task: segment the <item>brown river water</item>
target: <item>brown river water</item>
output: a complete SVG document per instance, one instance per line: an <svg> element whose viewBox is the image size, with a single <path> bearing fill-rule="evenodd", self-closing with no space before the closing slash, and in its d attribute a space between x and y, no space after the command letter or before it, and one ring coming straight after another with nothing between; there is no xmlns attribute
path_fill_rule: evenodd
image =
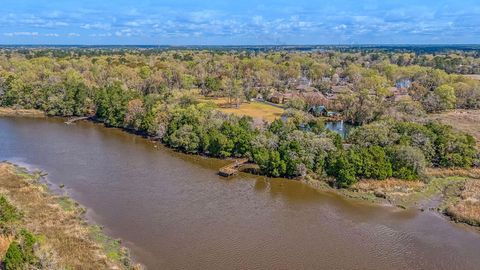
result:
<svg viewBox="0 0 480 270"><path fill-rule="evenodd" d="M318 191L298 182L260 177L244 174L232 179L221 178L215 173L226 162L217 160L177 153L137 136L89 122L65 125L61 119L40 119L0 118L0 160L9 160L28 167L46 170L53 187L64 184L69 194L88 209L87 218L105 227L109 235L122 239L136 260L151 269L480 269L480 233L474 229L452 223L433 211L404 210L345 199L332 193Z"/></svg>

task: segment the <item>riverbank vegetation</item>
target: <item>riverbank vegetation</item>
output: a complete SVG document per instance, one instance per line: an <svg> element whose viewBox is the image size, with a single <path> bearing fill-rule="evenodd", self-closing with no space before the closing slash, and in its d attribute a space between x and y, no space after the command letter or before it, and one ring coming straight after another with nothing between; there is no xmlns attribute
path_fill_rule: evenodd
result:
<svg viewBox="0 0 480 270"><path fill-rule="evenodd" d="M8 163L0 163L0 254L4 269L16 270L21 269L134 269L133 265L129 258L127 250L121 247L117 241L104 236L100 230L87 224L81 217L83 209L70 199L53 195L48 192L45 186L38 181L39 176Z"/></svg>
<svg viewBox="0 0 480 270"><path fill-rule="evenodd" d="M470 168L479 165L479 157L475 139L467 134L437 122L428 120L427 114L441 112L456 108L477 109L480 102L480 82L461 75L451 74L458 67L447 61L453 52L432 58L428 54L402 53L390 53L381 51L357 52L322 51L308 52L208 51L168 50L151 53L132 50L115 53L53 57L38 56L38 50L31 53L15 51L4 52L0 57L0 105L9 107L41 110L49 115L68 116L90 116L108 126L123 128L158 139L169 146L183 152L223 158L246 157L258 165L260 173L269 176L295 178L311 174L330 179L335 186L345 188L362 179L385 180L393 177L407 180L423 179L425 168ZM222 97L233 109L255 98L261 100L272 94L283 93L282 99L294 96L283 105L286 109L281 117L269 123L251 117L228 114L207 98ZM323 105L340 113L343 119L358 126L345 141L337 134L325 129L322 119L308 113L309 107ZM470 59L461 62L470 64L473 73L477 61ZM471 52L459 52L460 58L470 56Z"/></svg>
<svg viewBox="0 0 480 270"><path fill-rule="evenodd" d="M21 109L15 108L0 107L0 116L13 116L26 117L39 118L44 117L46 116L45 112L39 110L29 109Z"/></svg>
<svg viewBox="0 0 480 270"><path fill-rule="evenodd" d="M445 210L446 214L450 216L455 221L467 223L474 226L480 226L480 180L470 179L465 181L454 190L452 191L457 195L452 198L453 202L448 205Z"/></svg>

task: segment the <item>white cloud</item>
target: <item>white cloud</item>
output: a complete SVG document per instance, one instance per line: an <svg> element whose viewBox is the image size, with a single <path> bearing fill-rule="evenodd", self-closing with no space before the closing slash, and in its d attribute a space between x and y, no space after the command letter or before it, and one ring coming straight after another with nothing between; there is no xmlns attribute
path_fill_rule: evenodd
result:
<svg viewBox="0 0 480 270"><path fill-rule="evenodd" d="M37 36L40 34L37 32L12 32L10 33L4 33L5 36L12 36L10 37L17 36Z"/></svg>
<svg viewBox="0 0 480 270"><path fill-rule="evenodd" d="M71 32L73 33L68 33L68 36L71 37L78 37L81 35L77 33L75 33Z"/></svg>
<svg viewBox="0 0 480 270"><path fill-rule="evenodd" d="M143 35L143 33L141 30L137 29L128 28L124 28L124 29L119 30L115 32L115 35L118 37L127 37Z"/></svg>
<svg viewBox="0 0 480 270"><path fill-rule="evenodd" d="M47 37L59 37L60 35L56 33L48 33L44 35Z"/></svg>
<svg viewBox="0 0 480 270"><path fill-rule="evenodd" d="M82 24L80 27L84 29L90 30L91 29L106 30L110 30L111 28L111 24L107 23L94 23L92 24Z"/></svg>
<svg viewBox="0 0 480 270"><path fill-rule="evenodd" d="M48 28L61 27L69 26L69 24L65 22L59 21L44 21L42 22L33 24L34 27Z"/></svg>
<svg viewBox="0 0 480 270"><path fill-rule="evenodd" d="M112 33L100 33L98 34L91 34L88 36L93 37L111 37L112 35Z"/></svg>
<svg viewBox="0 0 480 270"><path fill-rule="evenodd" d="M146 18L148 19L141 19L129 21L128 20L125 24L125 26L133 27L137 27L149 25L153 25L159 22L157 21L159 20L150 19Z"/></svg>

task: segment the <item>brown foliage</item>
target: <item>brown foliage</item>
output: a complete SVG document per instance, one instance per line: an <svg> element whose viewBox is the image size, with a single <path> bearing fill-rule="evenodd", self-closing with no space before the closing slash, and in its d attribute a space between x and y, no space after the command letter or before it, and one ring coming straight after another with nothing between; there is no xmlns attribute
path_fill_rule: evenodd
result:
<svg viewBox="0 0 480 270"><path fill-rule="evenodd" d="M461 190L460 197L460 201L455 204L450 206L446 209L446 213L450 216L455 220L460 222L464 222L471 225L480 226L480 180L467 180L464 186Z"/></svg>
<svg viewBox="0 0 480 270"><path fill-rule="evenodd" d="M46 240L42 243L40 259L48 261L48 269L122 269L122 266L113 262L104 255L100 246L91 239L89 226L79 219L78 212L74 211L65 211L58 203L58 198L48 193L40 186L33 184L15 174L16 168L12 165L4 163L0 163L0 191L6 195L10 202L24 214L23 223L24 227L35 234L44 236Z"/></svg>

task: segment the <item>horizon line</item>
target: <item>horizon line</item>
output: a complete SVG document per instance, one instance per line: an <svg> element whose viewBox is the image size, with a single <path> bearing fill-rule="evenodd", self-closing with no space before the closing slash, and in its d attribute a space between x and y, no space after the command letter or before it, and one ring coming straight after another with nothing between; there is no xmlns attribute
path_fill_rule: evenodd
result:
<svg viewBox="0 0 480 270"><path fill-rule="evenodd" d="M333 44L328 43L322 44L280 44L282 45L275 44L177 44L179 45L171 44L60 44L62 43L54 44L45 44L23 43L1 44L0 42L0 47L17 46L78 46L91 47L96 46L100 47L105 46L115 46L119 47L123 46L130 47L140 46L151 47L297 47L306 46L310 47L317 46L385 46L480 46L480 43L367 43L349 44L345 43Z"/></svg>

